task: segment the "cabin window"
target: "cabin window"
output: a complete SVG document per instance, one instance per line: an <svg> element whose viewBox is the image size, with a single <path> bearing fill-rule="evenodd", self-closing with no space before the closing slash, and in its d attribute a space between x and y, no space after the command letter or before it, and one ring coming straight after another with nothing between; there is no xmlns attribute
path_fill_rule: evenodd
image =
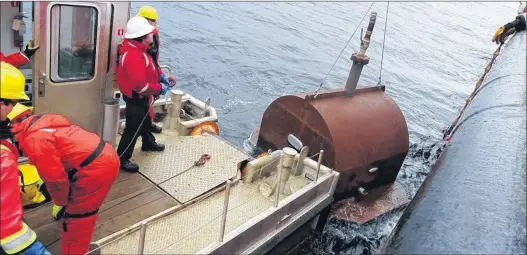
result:
<svg viewBox="0 0 527 255"><path fill-rule="evenodd" d="M50 19L51 29L50 28L51 37L50 50L51 48L50 71L50 77L53 82L63 82L72 81L89 80L93 78L95 74L98 13L94 7L84 6L74 6L57 4L52 7Z"/></svg>

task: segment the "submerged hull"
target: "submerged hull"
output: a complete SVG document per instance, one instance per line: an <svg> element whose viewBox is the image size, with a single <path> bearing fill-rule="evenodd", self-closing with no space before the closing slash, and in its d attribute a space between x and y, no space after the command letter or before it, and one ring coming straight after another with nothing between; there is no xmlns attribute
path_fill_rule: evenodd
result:
<svg viewBox="0 0 527 255"><path fill-rule="evenodd" d="M502 49L486 79L475 95L473 100L461 117L451 141L410 204L402 216L380 253L393 254L466 254L471 253L526 254L526 87L526 35L525 31L514 36Z"/></svg>

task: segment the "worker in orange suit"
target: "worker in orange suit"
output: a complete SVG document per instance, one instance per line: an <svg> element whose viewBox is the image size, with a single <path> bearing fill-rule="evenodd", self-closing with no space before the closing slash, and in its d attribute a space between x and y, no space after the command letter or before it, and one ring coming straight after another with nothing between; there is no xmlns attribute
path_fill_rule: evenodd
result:
<svg viewBox="0 0 527 255"><path fill-rule="evenodd" d="M176 84L176 77L169 77L163 72L158 63L159 58L160 40L159 36L158 19L158 15L156 10L151 6L142 6L139 10L137 16L145 18L149 23L151 25L155 27L153 34L153 42L147 51L147 53L151 56L160 72L160 78L159 82L164 84L170 87L174 87ZM154 113L152 105L153 96L150 96L150 101L149 114L152 121L152 125L151 130L154 133L161 133L162 129L154 124Z"/></svg>
<svg viewBox="0 0 527 255"><path fill-rule="evenodd" d="M19 100L29 100L24 91L25 79L22 73L17 69L11 65L1 61L0 66L0 169L0 254L24 254L51 255L42 243L38 241L36 233L22 221L23 211L22 203L19 186L18 153L16 146L11 142L13 135L10 129L8 115Z"/></svg>
<svg viewBox="0 0 527 255"><path fill-rule="evenodd" d="M57 220L62 219L61 230L61 248L63 254L84 254L88 252L92 235L95 227L99 209L102 204L119 172L119 158L114 148L102 140L99 136L71 123L66 117L54 114L33 115L30 110L28 115L17 116L11 121L12 129L19 146L28 159L30 163L36 167L41 178L47 184L47 188L53 201L52 216Z"/></svg>
<svg viewBox="0 0 527 255"><path fill-rule="evenodd" d="M39 48L39 45L34 45L33 41L31 39L23 52L19 52L11 54L7 56L5 56L1 51L0 54L0 60L1 62L5 62L12 65L17 68L19 68L24 65L28 63L29 63L30 59L35 53Z"/></svg>

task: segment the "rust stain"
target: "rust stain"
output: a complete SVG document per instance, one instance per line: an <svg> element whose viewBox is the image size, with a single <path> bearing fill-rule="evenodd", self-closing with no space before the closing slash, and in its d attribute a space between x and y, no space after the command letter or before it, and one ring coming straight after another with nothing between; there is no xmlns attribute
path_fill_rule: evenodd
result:
<svg viewBox="0 0 527 255"><path fill-rule="evenodd" d="M332 205L332 213L335 218L346 221L351 221L360 224L364 224L375 219L381 215L403 206L407 205L410 201L410 197L406 192L403 186L396 181L393 185L387 185L373 189L366 195L359 199L350 198L339 201Z"/></svg>

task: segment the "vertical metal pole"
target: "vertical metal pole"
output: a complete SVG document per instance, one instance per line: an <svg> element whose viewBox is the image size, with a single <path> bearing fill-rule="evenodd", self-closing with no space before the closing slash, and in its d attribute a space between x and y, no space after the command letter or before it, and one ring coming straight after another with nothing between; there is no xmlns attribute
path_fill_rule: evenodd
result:
<svg viewBox="0 0 527 255"><path fill-rule="evenodd" d="M230 192L231 181L227 179L225 192L224 199L224 203L223 210L222 219L219 237L219 241L220 243L223 242L224 235L225 231L226 219L227 219L228 207Z"/></svg>
<svg viewBox="0 0 527 255"><path fill-rule="evenodd" d="M278 166L278 178L276 196L274 207L278 207L278 203L281 191L280 188L281 185L280 185L282 177L282 171L283 165L282 167L283 159L284 155L283 154L280 156L280 160Z"/></svg>
<svg viewBox="0 0 527 255"><path fill-rule="evenodd" d="M315 183L319 182L318 181L318 179L320 171L322 160L322 159L324 152L325 151L321 150L318 157L317 170L315 179Z"/></svg>
<svg viewBox="0 0 527 255"><path fill-rule="evenodd" d="M377 13L372 11L370 18L369 24L366 33L362 39L361 37L361 46L359 52L351 55L351 60L353 60L353 64L346 82L345 89L347 91L348 95L352 95L356 88L364 65L367 65L369 62L369 58L364 54L369 46L371 37L374 27L376 20Z"/></svg>
<svg viewBox="0 0 527 255"><path fill-rule="evenodd" d="M142 222L141 224L140 233L138 249L138 253L136 254L142 255L144 252L145 238L146 234L146 230L147 224L146 222Z"/></svg>

